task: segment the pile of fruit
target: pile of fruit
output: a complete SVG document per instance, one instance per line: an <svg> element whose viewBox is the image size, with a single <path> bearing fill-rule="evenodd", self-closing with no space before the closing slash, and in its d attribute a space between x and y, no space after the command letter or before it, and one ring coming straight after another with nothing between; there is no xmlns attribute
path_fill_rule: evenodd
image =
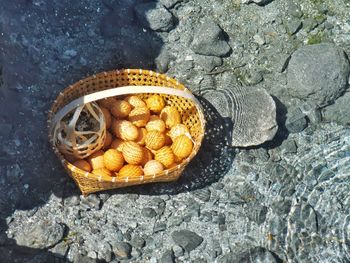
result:
<svg viewBox="0 0 350 263"><path fill-rule="evenodd" d="M107 131L103 149L95 152L85 159L74 161L73 165L85 171L98 175L117 176L115 177L124 178L132 176L153 175L160 173L177 165L191 154L193 147L192 139L188 128L182 123L181 116L176 107L167 105L164 99L159 95L152 95L144 100L134 94L123 99L109 98L97 101L105 117Z"/></svg>

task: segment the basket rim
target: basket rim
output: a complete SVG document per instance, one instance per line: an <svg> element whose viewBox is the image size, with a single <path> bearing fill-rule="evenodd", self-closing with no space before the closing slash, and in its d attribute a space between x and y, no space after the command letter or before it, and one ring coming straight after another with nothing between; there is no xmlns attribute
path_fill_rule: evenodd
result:
<svg viewBox="0 0 350 263"><path fill-rule="evenodd" d="M61 152L57 148L54 143L52 135L50 131L51 121L55 113L53 110L56 106L60 98L64 97L66 93L78 87L77 85L102 76L106 76L110 74L127 75L131 74L154 75L158 78L171 83L173 85L166 85L169 87L184 90L193 93L175 79L163 74L149 70L139 69L118 69L116 70L106 71L91 75L70 85L61 91L53 103L48 113L47 126L49 140L52 148L64 167L66 167L71 172L77 173L81 176L101 182L119 183L147 181L148 180L153 180L157 178L166 176L170 173L184 168L194 157L200 149L204 137L206 122L204 116L204 110L200 103L192 102L195 106L200 116L200 120L202 132L198 137L195 143L191 154L179 164L173 167L156 174L139 176L135 177L118 178L118 176L96 175L91 172L87 172L75 166L65 158Z"/></svg>

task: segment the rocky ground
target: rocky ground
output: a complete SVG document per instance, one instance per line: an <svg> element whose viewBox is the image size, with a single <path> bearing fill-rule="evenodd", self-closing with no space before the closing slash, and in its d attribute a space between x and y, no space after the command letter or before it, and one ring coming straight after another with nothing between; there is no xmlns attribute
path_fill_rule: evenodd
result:
<svg viewBox="0 0 350 263"><path fill-rule="evenodd" d="M254 262L350 262L350 118L349 61L346 54L350 55L350 0L273 0L162 0L156 1L136 0L66 1L20 0L10 1L0 0L0 225L0 262ZM47 111L60 91L69 84L94 73L118 68L145 68L163 72L179 80L201 98L208 122L208 130L201 150L178 182L134 187L99 193L83 198L48 146L46 126ZM232 123L238 123L244 115L232 99L240 90L265 90L273 97L277 107L278 130L274 140L249 148L231 148ZM254 106L248 96L242 104Z"/></svg>

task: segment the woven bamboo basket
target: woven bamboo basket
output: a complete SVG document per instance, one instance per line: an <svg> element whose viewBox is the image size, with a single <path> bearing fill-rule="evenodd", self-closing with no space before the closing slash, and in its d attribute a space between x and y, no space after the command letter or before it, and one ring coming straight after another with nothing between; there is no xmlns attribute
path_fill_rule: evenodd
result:
<svg viewBox="0 0 350 263"><path fill-rule="evenodd" d="M188 163L192 160L200 148L205 131L205 122L203 110L200 104L190 91L176 80L165 75L146 70L134 69L125 69L99 73L77 82L62 91L54 102L48 116L49 139L55 152L65 169L76 183L81 191L84 195L99 191L156 182L165 182L174 181L178 179ZM175 106L180 113L183 122L189 130L194 144L193 149L191 154L179 164L158 174L138 176L131 176L127 178L122 178L100 175L96 175L82 170L76 167L69 162L54 144L53 131L53 125L58 114L62 114L66 107L66 112L74 107L82 106L86 103L108 97L124 96L134 94L146 100L151 94L158 94L162 96L168 105Z"/></svg>

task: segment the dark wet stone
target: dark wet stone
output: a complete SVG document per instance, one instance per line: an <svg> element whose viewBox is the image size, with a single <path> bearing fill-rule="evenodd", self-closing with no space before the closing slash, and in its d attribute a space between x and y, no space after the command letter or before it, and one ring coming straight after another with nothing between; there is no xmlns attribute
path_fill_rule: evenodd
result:
<svg viewBox="0 0 350 263"><path fill-rule="evenodd" d="M145 209L144 207L141 211L141 214L145 217L152 218L156 216L157 214L156 212L153 208L147 207Z"/></svg>
<svg viewBox="0 0 350 263"><path fill-rule="evenodd" d="M285 125L287 129L290 133L297 133L303 131L307 126L307 120L304 113L299 109L301 108L295 108L288 111Z"/></svg>
<svg viewBox="0 0 350 263"><path fill-rule="evenodd" d="M188 252L192 251L193 250L199 246L203 241L203 238L194 232L187 230L181 230L179 231L174 231L171 235L175 243L183 248Z"/></svg>
<svg viewBox="0 0 350 263"><path fill-rule="evenodd" d="M162 255L160 261L160 263L175 263L175 259L174 252L171 250L166 250Z"/></svg>
<svg viewBox="0 0 350 263"><path fill-rule="evenodd" d="M113 248L113 251L115 255L118 259L126 259L130 258L132 248L130 244L126 242L117 242Z"/></svg>

